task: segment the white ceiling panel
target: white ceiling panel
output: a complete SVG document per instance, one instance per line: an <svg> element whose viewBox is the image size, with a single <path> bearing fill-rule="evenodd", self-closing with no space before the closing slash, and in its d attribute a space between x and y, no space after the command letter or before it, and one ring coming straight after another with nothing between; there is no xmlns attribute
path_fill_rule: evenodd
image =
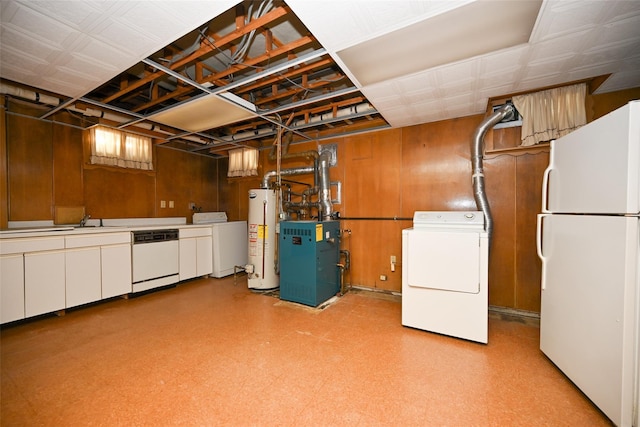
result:
<svg viewBox="0 0 640 427"><path fill-rule="evenodd" d="M451 118L466 110L470 115L484 112L488 98L613 73L620 73L599 88L598 93L638 86L640 70L636 61L631 60L640 50L640 2L615 1L611 2L595 2L546 0L542 7L528 43L479 56L477 68L474 61L464 60L405 76L401 76L381 83L362 87L362 91L392 126L401 126L416 116L442 119ZM425 90L424 85L429 83L429 76L436 77L433 83L441 90L431 92L435 97L429 105L438 105L441 113L415 114L416 105L406 103L410 93ZM464 103L467 107L455 107L454 102ZM382 96L383 102L378 105L378 96ZM465 91L472 98L464 98ZM389 111L386 106L393 106Z"/></svg>
<svg viewBox="0 0 640 427"><path fill-rule="evenodd" d="M428 69L488 53L527 42L535 22L541 1L497 2L478 1L447 12L339 51L336 54L361 84L366 85ZM465 25L455 25L462 21Z"/></svg>
<svg viewBox="0 0 640 427"><path fill-rule="evenodd" d="M636 56L636 57L625 62L623 70L616 73L604 82L595 93L604 93L626 89L630 87L640 87L640 73L636 70L640 70L640 56Z"/></svg>
<svg viewBox="0 0 640 427"><path fill-rule="evenodd" d="M0 47L0 77L74 98L81 97L143 59L235 5L239 0L159 1L54 1L5 0L1 2L0 30L3 34L14 34L9 40L3 38ZM15 33L20 33L29 37L20 39ZM23 67L29 67L30 72L21 72ZM69 71L67 79L62 76ZM36 68L31 68L36 63Z"/></svg>
<svg viewBox="0 0 640 427"><path fill-rule="evenodd" d="M442 0L438 1L408 0L397 1L389 0L353 0L349 1L339 0L288 0L287 4L328 51L338 51L412 24L472 2L473 0Z"/></svg>
<svg viewBox="0 0 640 427"><path fill-rule="evenodd" d="M605 75L613 75L598 88L597 93L640 87L640 0L542 0L537 14L524 25L516 22L516 16L531 4L526 1L484 0L283 0L368 100L392 126L404 126L484 112L488 98ZM83 96L139 62L237 4L240 0L141 0L119 1L86 0L66 1L34 0L0 0L0 77L74 98ZM476 49L466 49L476 42L483 44L503 38L508 27L522 33L518 41ZM283 25L274 30L274 38L286 41L290 33L307 30ZM189 129L203 129L208 124L189 124Z"/></svg>

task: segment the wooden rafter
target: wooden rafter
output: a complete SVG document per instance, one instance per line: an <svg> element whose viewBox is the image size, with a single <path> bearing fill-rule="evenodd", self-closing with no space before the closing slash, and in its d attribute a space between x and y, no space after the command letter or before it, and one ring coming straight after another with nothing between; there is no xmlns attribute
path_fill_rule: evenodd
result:
<svg viewBox="0 0 640 427"><path fill-rule="evenodd" d="M175 70L198 59L204 55L216 49L223 49L227 44L231 43L239 38L255 29L265 26L288 13L288 9L284 7L277 7L264 15L255 19L246 25L233 31L226 35L217 39L210 43L203 43L200 48L189 55L173 63L168 67L172 70ZM131 83L124 89L102 100L103 103L108 103L164 75L163 71L157 71L135 82Z"/></svg>
<svg viewBox="0 0 640 427"><path fill-rule="evenodd" d="M221 71L215 74L208 76L198 83L214 82L219 86L224 86L225 82L222 79L236 72L285 54L289 52L312 43L315 39L308 37L304 37L300 39L271 51L269 54L264 54L254 58L248 59L241 64L234 64L226 70ZM172 99L176 97L185 95L195 90L192 86L183 86L163 96L136 107L132 111L137 112L141 111L165 101Z"/></svg>
<svg viewBox="0 0 640 427"><path fill-rule="evenodd" d="M313 90L317 90L323 87L328 86L334 83L334 81L321 80L310 83L302 84L302 87L294 86L290 89L284 91L280 91L273 95L256 101L255 104L259 106L267 104L276 101L280 99L288 98L305 91Z"/></svg>
<svg viewBox="0 0 640 427"><path fill-rule="evenodd" d="M296 67L290 71L278 74L265 79L260 80L255 83L241 87L235 93L239 95L253 91L262 87L266 87L279 82L286 78L291 79L305 73L309 73L315 70L332 64L332 60L329 58L324 58L316 62L299 67Z"/></svg>

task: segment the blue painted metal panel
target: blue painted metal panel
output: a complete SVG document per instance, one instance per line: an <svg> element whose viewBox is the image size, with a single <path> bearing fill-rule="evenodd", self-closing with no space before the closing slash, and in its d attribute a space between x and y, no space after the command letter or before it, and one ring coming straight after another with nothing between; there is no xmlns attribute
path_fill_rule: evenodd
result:
<svg viewBox="0 0 640 427"><path fill-rule="evenodd" d="M340 272L338 267L340 252L339 221L281 221L280 226L279 252L280 274L280 299L316 307L338 293L340 288Z"/></svg>

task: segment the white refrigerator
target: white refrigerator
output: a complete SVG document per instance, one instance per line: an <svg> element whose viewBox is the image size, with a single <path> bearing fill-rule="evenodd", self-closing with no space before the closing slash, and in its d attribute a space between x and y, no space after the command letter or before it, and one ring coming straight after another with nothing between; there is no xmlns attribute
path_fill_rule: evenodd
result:
<svg viewBox="0 0 640 427"><path fill-rule="evenodd" d="M537 222L537 250L542 263L540 345L541 351L617 426L639 426L640 391L639 387L640 281L640 101L634 101L551 143L550 163L544 174L542 210Z"/></svg>

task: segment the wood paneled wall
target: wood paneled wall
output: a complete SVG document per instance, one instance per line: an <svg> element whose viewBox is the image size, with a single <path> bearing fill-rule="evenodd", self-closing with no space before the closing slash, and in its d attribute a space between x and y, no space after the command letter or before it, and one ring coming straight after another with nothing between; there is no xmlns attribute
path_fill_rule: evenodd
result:
<svg viewBox="0 0 640 427"><path fill-rule="evenodd" d="M402 266L401 229L411 227L414 212L420 210L476 210L471 181L470 149L473 135L483 116L478 115L398 129L387 130L327 141L322 144L337 144L338 162L330 170L331 180L342 182L342 203L333 207L341 214L343 234L342 248L351 251L351 269L347 277L349 282L355 285L391 291L401 291L401 272ZM548 155L544 153L534 156L501 156L485 162L487 190L495 221L490 272L491 304L534 311L539 310L539 264L535 250L535 220L539 207L542 173L548 162ZM244 219L248 213L247 190L260 186L260 178L227 179L220 175L221 192L229 202L228 207ZM260 177L267 171L276 169L276 163L268 158L265 150L261 155ZM282 169L313 164L297 158L282 161ZM290 153L319 149L315 142L291 146ZM296 181L312 183L312 176L286 177ZM396 256L395 270L391 264L391 256ZM303 187L294 185L294 191L302 191Z"/></svg>
<svg viewBox="0 0 640 427"><path fill-rule="evenodd" d="M1 114L6 123L6 153L3 158L7 165L7 176L4 181L8 190L2 211L7 214L1 228L7 228L7 221L54 220L56 207L69 207L84 206L85 212L95 218L184 217L190 222L192 214L190 202L203 211L214 211L219 209L218 190L218 161L212 158L188 153L158 146L154 147L154 171L140 171L89 164L90 149L79 119L69 116L57 115L55 120L62 120L73 126L68 126L25 116L34 112L20 103L10 103L8 113ZM167 203L165 208L160 207L161 199ZM171 200L175 208L168 207Z"/></svg>
<svg viewBox="0 0 640 427"><path fill-rule="evenodd" d="M8 220L8 170L7 137L7 124L6 105L7 101L6 97L0 97L0 229L7 226Z"/></svg>
<svg viewBox="0 0 640 427"><path fill-rule="evenodd" d="M259 187L264 172L276 169L276 164L264 150L261 155L258 177L227 179L228 162L159 147L155 147L155 170L151 172L135 172L88 165L88 152L80 130L21 116L3 114L6 133L3 158L6 162L6 176L0 176L7 191L2 202L8 221L52 219L54 206L83 204L93 218L190 216L189 203L193 202L204 211L226 210L229 220L246 220L248 216L248 190ZM343 249L350 250L352 265L346 280L355 285L394 291L401 291L401 229L411 227L413 213L418 210L476 210L471 183L470 147L474 132L484 115L477 115L438 122L323 141L337 146L337 165L330 170L331 180L342 182L342 203L334 207L343 216L342 229L347 230L342 241ZM487 193L494 219L494 234L490 252L489 301L492 305L531 311L540 311L540 263L535 252L535 220L540 208L542 174L548 163L548 152L533 154L498 153L484 160ZM600 116L639 96L637 89L618 93L590 96L587 102L591 117ZM493 138L494 148L512 147L519 135L515 131L505 130ZM319 149L316 142L290 146L290 153ZM305 165L308 161L300 158L282 161L283 168ZM312 176L291 176L290 181L312 183ZM161 200L174 201L175 208L160 208ZM390 256L396 256L395 271L391 271ZM301 191L305 186L290 182L295 191Z"/></svg>
<svg viewBox="0 0 640 427"><path fill-rule="evenodd" d="M16 115L8 115L7 120L8 200L8 221L17 220L25 221L32 220L53 219L54 206L53 193L53 150L52 137L54 124Z"/></svg>

